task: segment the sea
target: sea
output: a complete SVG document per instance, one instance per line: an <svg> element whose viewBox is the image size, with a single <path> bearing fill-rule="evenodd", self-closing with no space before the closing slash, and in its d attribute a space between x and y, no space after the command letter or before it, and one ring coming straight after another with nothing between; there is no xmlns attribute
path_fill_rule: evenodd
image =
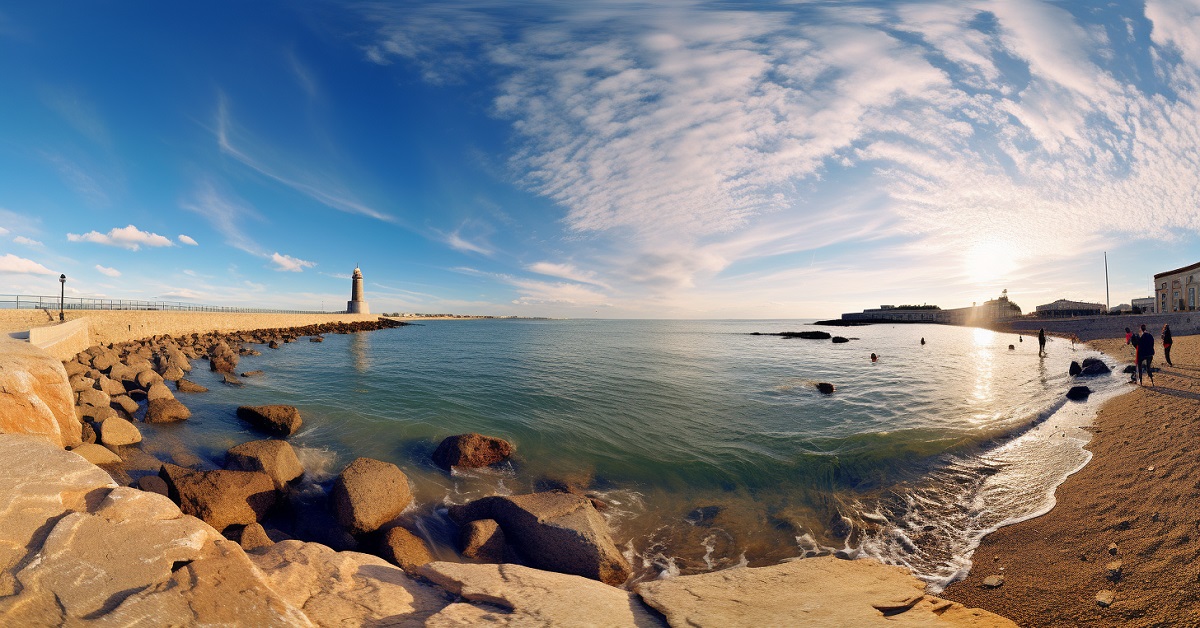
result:
<svg viewBox="0 0 1200 628"><path fill-rule="evenodd" d="M143 425L144 448L156 456L216 469L229 447L260 437L234 415L238 405L287 404L298 406L305 423L291 439L308 471L293 500L317 505L341 468L360 455L393 462L407 472L416 498L404 516L442 558L453 558L456 530L446 516L447 506L494 494L517 494L563 485L578 486L597 499L617 541L634 567L636 581L828 554L872 557L909 568L935 591L965 575L979 538L1003 525L1036 516L1052 508L1054 488L1089 460L1087 427L1100 403L1128 388L1128 377L1118 372L1081 381L1068 375L1069 363L1103 355L1065 339L1049 338L1046 356L1039 357L1037 338L974 328L919 324L824 328L804 320L433 320L395 329L325 337L324 343L296 342L242 358L237 371L264 370L240 387L226 386L199 361L189 378L212 389L209 393L179 395L194 413L184 424ZM498 468L445 473L429 459L441 438L475 431L514 442L517 456ZM293 520L274 523L302 538L352 546L351 539L327 539ZM850 342L752 335L823 329ZM1095 392L1084 403L1065 400L1067 388L1084 382ZM832 395L818 391L818 382L834 384Z"/></svg>

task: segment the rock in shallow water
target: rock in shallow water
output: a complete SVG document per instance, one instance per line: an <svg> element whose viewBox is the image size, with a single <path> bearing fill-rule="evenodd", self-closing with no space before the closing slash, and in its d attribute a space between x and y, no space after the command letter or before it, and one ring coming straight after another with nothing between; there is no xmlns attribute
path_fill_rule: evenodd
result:
<svg viewBox="0 0 1200 628"><path fill-rule="evenodd" d="M160 471L160 477L166 482L171 498L177 502L184 513L198 517L219 531L236 524L247 525L258 522L276 502L275 488L271 478L264 473L227 470L197 471L165 463Z"/></svg>
<svg viewBox="0 0 1200 628"><path fill-rule="evenodd" d="M273 439L246 442L228 450L226 454L226 468L234 470L265 472L272 479L277 490L282 490L290 482L300 477L304 470L292 446L285 441Z"/></svg>
<svg viewBox="0 0 1200 628"><path fill-rule="evenodd" d="M394 464L368 458L360 457L347 466L337 478L331 492L331 498L338 522L351 534L362 534L375 531L399 515L413 500L407 476Z"/></svg>
<svg viewBox="0 0 1200 628"><path fill-rule="evenodd" d="M1066 395L1068 399L1079 401L1087 399L1092 392L1090 388L1086 386L1074 386L1069 389Z"/></svg>
<svg viewBox="0 0 1200 628"><path fill-rule="evenodd" d="M286 405L266 405L262 406L242 406L237 409L237 416L265 432L279 436L290 436L299 430L302 424L302 419L297 407Z"/></svg>
<svg viewBox="0 0 1200 628"><path fill-rule="evenodd" d="M514 451L512 444L502 439L474 433L468 433L445 438L432 454L432 460L439 466L447 470L454 466L469 468L486 467L506 460Z"/></svg>

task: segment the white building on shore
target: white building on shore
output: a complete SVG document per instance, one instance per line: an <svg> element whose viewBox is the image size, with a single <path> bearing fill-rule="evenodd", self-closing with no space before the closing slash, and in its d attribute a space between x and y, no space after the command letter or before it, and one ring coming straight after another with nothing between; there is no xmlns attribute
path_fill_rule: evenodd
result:
<svg viewBox="0 0 1200 628"><path fill-rule="evenodd" d="M1195 311L1197 307L1197 292L1200 287L1200 262L1191 265L1157 274L1154 276L1158 313L1165 313L1187 311Z"/></svg>

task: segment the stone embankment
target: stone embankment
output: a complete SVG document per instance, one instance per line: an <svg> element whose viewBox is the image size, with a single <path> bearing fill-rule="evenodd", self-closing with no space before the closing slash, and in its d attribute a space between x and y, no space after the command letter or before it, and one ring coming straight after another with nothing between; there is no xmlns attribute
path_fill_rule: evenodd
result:
<svg viewBox="0 0 1200 628"><path fill-rule="evenodd" d="M1020 319L998 323L995 328L1000 331L1030 335L1036 335L1039 329L1045 329L1047 333L1076 339L1083 342L1108 338L1124 338L1124 331L1126 327L1134 329L1144 324L1157 340L1164 324L1170 325L1172 331L1175 336L1182 336L1200 334L1200 312L1183 312L1167 314L1103 316L1063 319Z"/></svg>
<svg viewBox="0 0 1200 628"><path fill-rule="evenodd" d="M252 624L257 625L458 625L484 623L611 626L812 624L855 625L901 621L931 625L1010 626L1004 618L925 595L922 584L904 570L870 561L843 561L829 557L638 584L622 590L630 572L592 498L567 491L485 498L451 509L450 516L464 527L463 563L435 562L423 539L395 523L412 499L407 476L392 463L362 458L351 463L336 480L325 516L353 546L373 550L379 557L294 539L261 524L304 471L290 444L280 439L255 440L229 449L224 469L208 470L165 463L141 450L137 421L188 420L188 409L174 397L197 359L235 383L238 357L252 353L251 342L276 347L305 335L357 332L403 323L362 321L243 332L153 336L143 341L96 345L61 365L29 346L7 340L0 361L5 395L0 411L0 625ZM479 435L458 435L441 447L448 466L489 465L514 453L512 445ZM298 428L302 417L291 407L257 407L238 412L257 428L284 439Z"/></svg>

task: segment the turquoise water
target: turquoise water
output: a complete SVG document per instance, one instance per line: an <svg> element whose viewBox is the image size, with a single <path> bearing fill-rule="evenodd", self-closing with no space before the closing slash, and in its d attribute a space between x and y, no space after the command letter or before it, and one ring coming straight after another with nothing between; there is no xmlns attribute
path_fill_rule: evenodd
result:
<svg viewBox="0 0 1200 628"><path fill-rule="evenodd" d="M854 339L846 344L747 334L806 329L805 321L560 321L482 320L444 321L355 335L328 335L324 343L297 342L242 360L238 370L265 369L242 388L224 386L198 363L192 377L213 392L180 396L193 411L193 419L182 426L147 426L147 448L165 457L186 448L217 464L226 448L256 437L233 416L238 404L285 403L300 407L306 425L291 441L300 447L313 484L321 485L357 455L389 460L403 467L415 483L417 503L407 515L448 558L454 537L443 507L484 495L531 491L550 479L584 484L611 506L604 512L642 579L742 564L770 564L784 558L833 552L864 553L909 566L937 586L960 574L978 536L1006 521L1027 517L1048 508L1052 487L1087 460L1082 426L1100 400L1121 388L1119 376L1088 382L1101 393L1085 404L1065 403L1068 363L1098 354L1053 338L1046 358L1038 358L1036 340L971 328L913 325L825 328ZM428 455L444 436L472 430L515 442L519 456L504 468L449 476L430 464ZM832 396L817 392L815 382L832 382L838 389Z"/></svg>

